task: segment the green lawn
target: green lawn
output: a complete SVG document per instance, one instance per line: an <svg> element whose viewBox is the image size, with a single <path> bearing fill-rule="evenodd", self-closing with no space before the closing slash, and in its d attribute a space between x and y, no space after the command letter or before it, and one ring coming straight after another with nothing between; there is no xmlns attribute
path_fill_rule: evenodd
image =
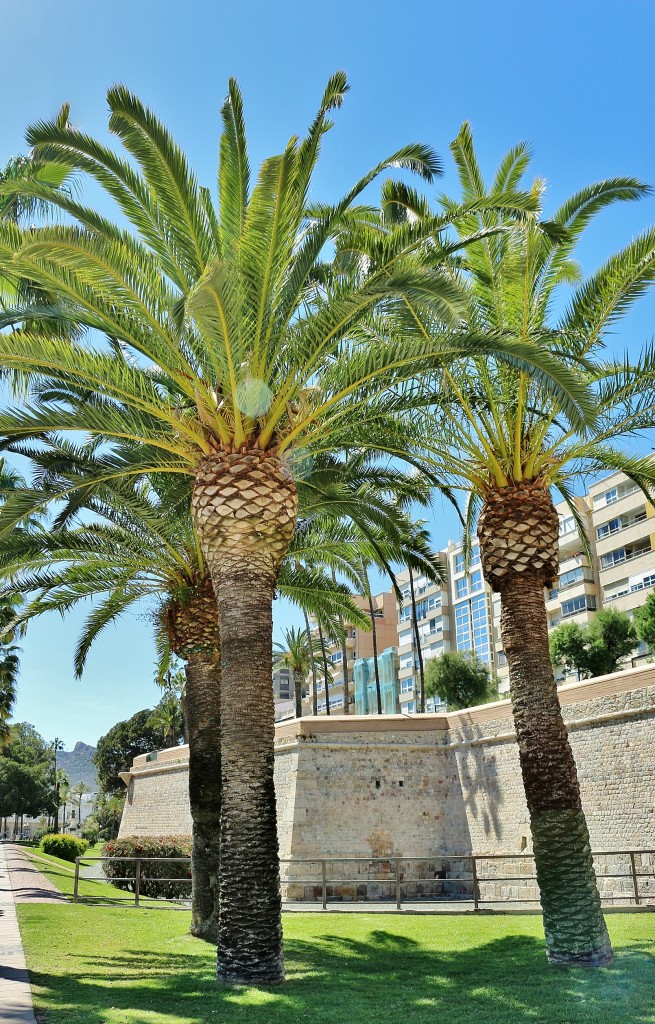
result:
<svg viewBox="0 0 655 1024"><path fill-rule="evenodd" d="M51 881L60 892L72 896L74 889L75 864L45 853L40 849L23 849L24 853L37 869ZM98 897L109 898L113 900L120 899L126 902L132 902L134 898L132 894L104 882L80 878L78 893L82 897ZM129 875L130 871L128 866L124 873ZM142 902L152 902L147 899Z"/></svg>
<svg viewBox="0 0 655 1024"><path fill-rule="evenodd" d="M655 914L611 915L607 918L617 954L614 967L596 971L550 968L546 965L540 919L535 916L398 916L378 914L291 914L284 917L288 983L277 989L242 988L221 991L214 983L215 950L187 934L188 915L184 912L82 906L21 904L18 910L39 1019L52 1024L323 1024L599 1024L653 1024L655 1020Z"/></svg>

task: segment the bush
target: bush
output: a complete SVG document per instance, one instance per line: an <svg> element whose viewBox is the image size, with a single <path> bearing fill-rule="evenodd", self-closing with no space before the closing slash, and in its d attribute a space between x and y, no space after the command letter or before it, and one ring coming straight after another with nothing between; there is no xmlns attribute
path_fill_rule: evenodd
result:
<svg viewBox="0 0 655 1024"><path fill-rule="evenodd" d="M54 856L67 861L74 862L78 856L82 856L88 848L88 844L85 840L62 834L47 834L41 840L40 847L43 852L49 855Z"/></svg>
<svg viewBox="0 0 655 1024"><path fill-rule="evenodd" d="M141 869L140 895L148 897L172 899L190 896L191 863L157 860L148 862L145 858L166 858L191 857L191 837L173 835L156 837L129 836L107 842L102 849L101 856L119 859L102 862L104 874L115 886L133 893L136 886L133 877L126 881L115 880L135 875L136 868L135 858L144 858ZM173 881L162 881L162 879L173 879Z"/></svg>
<svg viewBox="0 0 655 1024"><path fill-rule="evenodd" d="M83 839L87 840L90 845L95 845L99 838L99 826L94 823L90 823L87 825L85 824L82 829L82 835Z"/></svg>

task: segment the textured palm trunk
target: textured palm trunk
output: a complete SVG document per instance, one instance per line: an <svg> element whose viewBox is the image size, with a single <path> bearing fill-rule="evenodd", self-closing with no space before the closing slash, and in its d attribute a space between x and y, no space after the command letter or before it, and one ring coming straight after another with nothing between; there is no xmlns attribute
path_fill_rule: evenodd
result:
<svg viewBox="0 0 655 1024"><path fill-rule="evenodd" d="M302 671L294 670L293 674L294 684L295 712L296 718L302 718L302 688L304 679Z"/></svg>
<svg viewBox="0 0 655 1024"><path fill-rule="evenodd" d="M326 715L330 716L329 672L324 636L320 622L317 623L319 639L322 655L324 678L324 683L326 698Z"/></svg>
<svg viewBox="0 0 655 1024"><path fill-rule="evenodd" d="M278 983L284 980L278 846L274 778L274 706L272 686L272 604L279 567L293 536L298 498L293 480L279 459L267 452L248 452L207 456L200 465L193 492L193 515L217 596L221 638L222 694L221 714L222 788L219 939L217 977L224 983Z"/></svg>
<svg viewBox="0 0 655 1024"><path fill-rule="evenodd" d="M347 650L346 635L343 617L339 614L338 619L341 635L342 670L343 676L343 714L349 714L350 693L347 657ZM337 582L335 570L332 568L332 579L335 584Z"/></svg>
<svg viewBox="0 0 655 1024"><path fill-rule="evenodd" d="M219 631L215 597L209 578L199 584L186 603L171 602L167 610L166 623L172 651L186 662L185 724L189 750L189 796L192 821L192 897L191 934L213 943L218 943L219 918L221 783L220 720L221 679Z"/></svg>
<svg viewBox="0 0 655 1024"><path fill-rule="evenodd" d="M220 747L220 662L217 654L199 652L189 655L186 666L188 705L189 759L189 793L192 822L192 872L193 876L191 926L191 934L217 944L219 931L220 889L221 754Z"/></svg>
<svg viewBox="0 0 655 1024"><path fill-rule="evenodd" d="M548 633L543 588L552 585L558 570L558 520L549 493L540 487L523 485L489 495L483 506L479 526L482 565L487 581L501 596L501 635L509 667L512 704L524 787L530 816L534 855L542 905L548 956L551 963L598 966L612 962L612 951L601 908L575 763L562 716L548 646Z"/></svg>
<svg viewBox="0 0 655 1024"><path fill-rule="evenodd" d="M420 713L425 713L425 690L424 665L419 632L418 626L413 574L411 567L409 573L410 590L411 598L412 617L417 656L419 672L419 709Z"/></svg>
<svg viewBox="0 0 655 1024"><path fill-rule="evenodd" d="M374 670L376 688L377 708L378 715L382 715L382 706L381 687L379 674L377 636L375 618L375 610L372 597L369 589L368 596L368 601L372 627L372 635Z"/></svg>
<svg viewBox="0 0 655 1024"><path fill-rule="evenodd" d="M318 700L317 687L317 677L316 666L313 657L313 650L310 623L309 616L307 610L303 608L304 614L305 624L311 659L312 689L312 714L316 717L318 713L317 704Z"/></svg>

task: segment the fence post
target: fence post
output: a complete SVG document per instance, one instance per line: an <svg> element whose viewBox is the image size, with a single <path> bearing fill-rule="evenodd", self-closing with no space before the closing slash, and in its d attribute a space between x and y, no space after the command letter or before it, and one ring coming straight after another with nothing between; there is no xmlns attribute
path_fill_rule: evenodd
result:
<svg viewBox="0 0 655 1024"><path fill-rule="evenodd" d="M635 905L640 905L640 898L638 884L638 878L636 870L635 856L635 852L630 852L631 873L633 886Z"/></svg>
<svg viewBox="0 0 655 1024"><path fill-rule="evenodd" d="M137 858L136 862L135 877L135 906L139 906L140 892L141 870L141 859Z"/></svg>
<svg viewBox="0 0 655 1024"><path fill-rule="evenodd" d="M78 903L79 881L80 858L76 856L75 863L75 876L74 881L73 902Z"/></svg>
<svg viewBox="0 0 655 1024"><path fill-rule="evenodd" d="M395 858L395 869L396 891L396 906L398 910L401 910L401 884L399 864L399 858Z"/></svg>
<svg viewBox="0 0 655 1024"><path fill-rule="evenodd" d="M471 859L472 863L473 898L474 906L474 912L477 912L479 908L479 892L476 857L472 855Z"/></svg>
<svg viewBox="0 0 655 1024"><path fill-rule="evenodd" d="M327 907L327 885L326 862L325 860L321 860L322 884L322 907L324 911Z"/></svg>

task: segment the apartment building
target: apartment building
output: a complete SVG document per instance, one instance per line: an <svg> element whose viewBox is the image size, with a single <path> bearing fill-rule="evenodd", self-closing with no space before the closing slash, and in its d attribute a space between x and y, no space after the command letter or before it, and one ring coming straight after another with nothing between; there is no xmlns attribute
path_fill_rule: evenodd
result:
<svg viewBox="0 0 655 1024"><path fill-rule="evenodd" d="M442 585L432 583L423 576L414 575L414 592L420 649L425 666L431 658L440 656L450 646L450 608L448 588L446 584ZM397 624L397 643L399 655L399 697L401 713L414 713L419 709L420 693L419 655L412 615L412 603L409 570L398 573L397 582L402 594L402 602L396 602ZM426 711L433 711L442 704L431 699L426 701Z"/></svg>
<svg viewBox="0 0 655 1024"><path fill-rule="evenodd" d="M378 653L397 644L397 628L396 605L394 594L390 591L375 595L372 600L374 608L375 625ZM338 714L343 713L344 703L343 684L344 680L341 642L335 637L326 636L324 640L330 676L328 683L330 711ZM373 654L373 634L350 623L345 623L347 666L351 707L349 711L354 712L354 687L353 668L356 660L371 658ZM317 705L319 715L328 713L323 671L319 669L317 673ZM303 703L303 714L311 714L313 706L313 681L310 676L307 682L307 697ZM368 599L354 595L353 602L364 611L369 611ZM311 626L313 638L318 639L317 626L312 622Z"/></svg>
<svg viewBox="0 0 655 1024"><path fill-rule="evenodd" d="M559 540L559 575L555 585L545 595L549 631L564 622L589 623L600 608L612 607L630 614L644 603L648 591L655 586L655 509L623 473L614 473L590 487L588 493L575 498L576 516L564 501L556 506L560 521ZM462 545L451 541L440 552L448 579L442 584L433 584L420 574L414 577L416 616L423 664L447 651L472 651L488 666L501 694L509 690L509 673L500 635L500 596L492 593L482 576L478 543L474 543L468 569ZM400 712L414 714L419 708L419 660L412 611L409 571L405 570L396 575L403 601L397 601L392 591L375 596L378 654L390 647L398 647L398 682ZM348 624L346 641L351 703L354 699L353 667L356 660L373 657L372 634ZM333 638L327 638L327 649L332 678L330 685L330 708L339 714L343 708L343 682L341 645ZM318 699L319 714L326 713L325 686L319 672ZM589 542L589 555L580 537L578 521L584 526ZM427 700L426 711L443 710L439 701ZM312 711L311 685L307 685L310 693L304 705L306 714ZM354 598L361 608L368 608L364 598ZM558 681L565 681L565 672L557 670Z"/></svg>

